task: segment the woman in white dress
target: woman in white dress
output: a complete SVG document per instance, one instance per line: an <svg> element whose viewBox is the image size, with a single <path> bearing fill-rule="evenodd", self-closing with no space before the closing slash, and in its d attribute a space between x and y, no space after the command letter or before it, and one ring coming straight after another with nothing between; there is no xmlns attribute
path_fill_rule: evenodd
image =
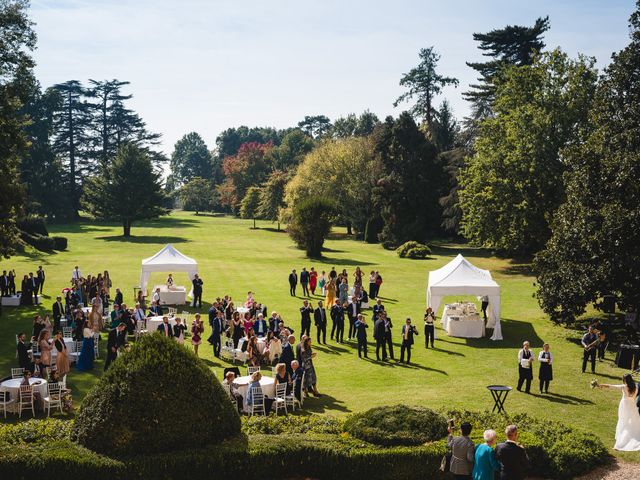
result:
<svg viewBox="0 0 640 480"><path fill-rule="evenodd" d="M622 391L622 397L620 401L618 413L618 422L616 427L615 442L614 449L621 451L640 451L640 415L636 401L637 401L638 391L636 384L630 374L623 375L623 385L618 385L602 384L597 386L601 388L615 388Z"/></svg>

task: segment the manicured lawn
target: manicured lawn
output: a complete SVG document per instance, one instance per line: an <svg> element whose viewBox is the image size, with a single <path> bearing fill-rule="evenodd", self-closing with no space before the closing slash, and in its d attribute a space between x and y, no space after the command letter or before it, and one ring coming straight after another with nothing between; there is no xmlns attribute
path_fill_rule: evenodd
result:
<svg viewBox="0 0 640 480"><path fill-rule="evenodd" d="M355 344L319 346L315 363L322 397L309 399L304 405L308 412L341 415L379 405L403 403L435 407L455 407L471 409L491 409L494 403L485 387L490 384L506 384L515 387L506 404L508 413L526 412L593 431L608 445L613 445L618 399L617 393L589 389L590 374L580 374L582 348L577 344L578 334L553 326L544 316L532 295L534 278L529 275L526 266L493 257L485 251L450 245L436 248L432 259L422 261L399 259L394 252L346 238L340 228L326 244L325 259L309 262L284 233L275 231L275 225L258 221L259 230L251 230L252 222L225 217L204 217L176 211L171 216L133 227L134 238L123 239L120 226L85 222L79 225L52 225L49 232L69 237L68 251L48 255L35 252L1 261L0 269L15 268L19 276L42 265L47 273L44 306L48 311L56 294L68 284L73 266L78 264L84 274L109 270L114 284L124 292L125 300L131 302L134 286L139 284L141 259L153 255L166 243L171 243L182 252L198 261L207 302L228 293L240 304L249 290L257 291L257 299L267 305L270 312L275 309L298 331L301 299L289 297L287 277L291 269L314 266L318 271L345 268L351 273L358 264L367 273L372 269L380 270L385 280L380 293L395 325L396 354L399 358L399 330L405 318L410 316L421 332L413 352L412 366L376 362L371 327L369 361L358 359ZM460 251L479 268L490 269L502 288L503 341L457 339L448 337L438 328L436 350L424 350L421 319L425 308L427 272L442 266ZM543 341L549 342L555 356L554 375L550 396L528 395L515 391L517 376L517 352L523 340L529 340L537 356ZM14 334L21 330L30 332L32 319L38 308L4 308L0 320L0 372L6 375L15 363ZM70 373L69 380L77 405L102 372L101 358L92 373ZM613 366L611 353L606 362L597 366L599 381L618 383L623 371ZM226 363L214 359L212 349L205 342L200 355L219 375ZM152 275L150 285L164 282L165 274ZM187 284L186 274L174 273L178 284ZM625 459L640 461L639 454L625 454ZM537 392L537 368L532 391Z"/></svg>

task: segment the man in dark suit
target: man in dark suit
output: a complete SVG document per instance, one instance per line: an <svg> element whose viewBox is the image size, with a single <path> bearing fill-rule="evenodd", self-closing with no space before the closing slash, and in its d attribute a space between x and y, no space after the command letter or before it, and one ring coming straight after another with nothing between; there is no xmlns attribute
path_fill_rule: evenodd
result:
<svg viewBox="0 0 640 480"><path fill-rule="evenodd" d="M52 314L54 321L54 331L60 330L60 323L61 319L65 312L60 296L56 297L56 301L53 305L52 310Z"/></svg>
<svg viewBox="0 0 640 480"><path fill-rule="evenodd" d="M212 332L211 336L213 347L215 357L220 358L221 346L221 336L224 330L224 317L222 311L217 311L216 315L210 323L212 328Z"/></svg>
<svg viewBox="0 0 640 480"><path fill-rule="evenodd" d="M309 272L307 271L305 267L303 267L301 272L300 275L300 283L303 289L303 295L308 296L309 296L309 291L308 287L310 278Z"/></svg>
<svg viewBox="0 0 640 480"><path fill-rule="evenodd" d="M42 267L43 266L39 266L37 271L36 273L39 290L39 291L42 296L43 290L43 286L45 282L45 273Z"/></svg>
<svg viewBox="0 0 640 480"><path fill-rule="evenodd" d="M264 319L263 313L259 313L256 320L255 321L253 326L255 334L259 337L263 337L267 336L268 328L267 322Z"/></svg>
<svg viewBox="0 0 640 480"><path fill-rule="evenodd" d="M411 357L411 348L414 343L414 335L418 335L417 328L411 324L411 319L407 317L406 323L402 328L402 338L401 351L400 362L402 363L404 361L405 349L407 353L407 364L409 364Z"/></svg>
<svg viewBox="0 0 640 480"><path fill-rule="evenodd" d="M0 293L2 297L8 296L9 294L9 278L6 270L4 270L2 275L0 278Z"/></svg>
<svg viewBox="0 0 640 480"><path fill-rule="evenodd" d="M271 316L268 321L269 330L273 332L277 336L279 336L280 331L279 330L279 324L280 320L278 319L278 315L276 311L274 311Z"/></svg>
<svg viewBox="0 0 640 480"><path fill-rule="evenodd" d="M26 370L30 371L33 377L44 378L46 375L45 367L42 364L40 354L33 357L33 362L31 362Z"/></svg>
<svg viewBox="0 0 640 480"><path fill-rule="evenodd" d="M339 302L340 301L336 299L334 305L329 305L328 308L330 308L330 316L332 320L332 327L330 337L331 340L334 340L334 336L337 328L336 319L339 314L342 307Z"/></svg>
<svg viewBox="0 0 640 480"><path fill-rule="evenodd" d="M123 295L119 288L116 288L116 292L114 300L114 304L118 305L122 305L123 303Z"/></svg>
<svg viewBox="0 0 640 480"><path fill-rule="evenodd" d="M198 274L195 274L193 281L192 279L193 291L193 303L192 308L201 308L202 306L203 281L200 278Z"/></svg>
<svg viewBox="0 0 640 480"><path fill-rule="evenodd" d="M320 300L317 307L314 312L314 323L316 327L317 333L317 340L318 344L322 343L326 344L326 327L327 323L326 312L325 308L323 306L323 302Z"/></svg>
<svg viewBox="0 0 640 480"><path fill-rule="evenodd" d="M303 305L300 309L301 319L301 335L305 335L310 336L311 317L312 309L309 304L308 300L304 300Z"/></svg>
<svg viewBox="0 0 640 480"><path fill-rule="evenodd" d="M357 319L360 312L360 304L357 297L355 295L352 297L352 301L349 305L348 303L347 312L349 324L348 340L354 339L356 335L355 327L355 323Z"/></svg>
<svg viewBox="0 0 640 480"><path fill-rule="evenodd" d="M32 274L34 273L30 272L29 275L28 283L29 293L33 295L33 299L34 305L38 305L38 288L39 290L38 279Z"/></svg>
<svg viewBox="0 0 640 480"><path fill-rule="evenodd" d="M293 392L296 399L301 400L302 392L302 378L304 373L302 368L300 368L298 361L294 360L290 362L291 368L291 376L293 384Z"/></svg>
<svg viewBox="0 0 640 480"><path fill-rule="evenodd" d="M287 340L288 341L282 343L282 352L279 359L280 362L285 364L288 373L291 374L292 370L291 364L294 359L293 345L295 344L295 337L292 335L290 335Z"/></svg>
<svg viewBox="0 0 640 480"><path fill-rule="evenodd" d="M374 324L374 338L376 341L376 357L379 362L381 360L380 355L380 350L382 350L382 360L385 361L387 357L385 335L385 324L382 316L378 316L378 318Z"/></svg>
<svg viewBox="0 0 640 480"><path fill-rule="evenodd" d="M383 312L385 308L382 303L381 299L377 299L376 303L373 307L373 319L374 323L378 318L378 314L379 315L382 310Z"/></svg>
<svg viewBox="0 0 640 480"><path fill-rule="evenodd" d="M384 322L385 334L385 339L388 348L389 356L393 361L394 358L393 348L392 335L392 330L393 326L390 317L388 317L386 311L382 311L380 315Z"/></svg>
<svg viewBox="0 0 640 480"><path fill-rule="evenodd" d="M171 325L170 325L168 321L168 317L164 316L166 317L163 317L163 323L159 325L158 324L157 331L158 331L162 333L165 337L168 337L173 338L173 330Z"/></svg>
<svg viewBox="0 0 640 480"><path fill-rule="evenodd" d="M505 431L507 439L504 443L498 444L496 448L496 458L500 463L500 480L524 480L529 464L529 460L523 447L517 444L518 431L516 425L509 425Z"/></svg>
<svg viewBox="0 0 640 480"><path fill-rule="evenodd" d="M104 368L105 372L109 368L110 364L117 358L117 352L119 348L125 345L126 341L126 337L125 332L126 326L124 322L120 322L115 329L114 328L109 331L107 342L107 357L105 361Z"/></svg>
<svg viewBox="0 0 640 480"><path fill-rule="evenodd" d="M30 367L31 361L29 357L27 344L26 346L25 341L25 334L21 332L18 335L17 352L19 367L24 369L28 369Z"/></svg>
<svg viewBox="0 0 640 480"><path fill-rule="evenodd" d="M298 281L298 277L295 269L293 269L291 273L289 275L288 279L290 287L290 295L295 297L296 293L296 289Z"/></svg>

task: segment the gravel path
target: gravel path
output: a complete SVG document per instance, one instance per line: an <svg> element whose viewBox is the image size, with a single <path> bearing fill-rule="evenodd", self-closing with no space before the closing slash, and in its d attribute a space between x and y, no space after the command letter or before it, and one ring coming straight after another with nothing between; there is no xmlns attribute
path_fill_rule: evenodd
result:
<svg viewBox="0 0 640 480"><path fill-rule="evenodd" d="M580 477L576 480L636 480L640 479L640 464L625 462L617 459L609 465L597 469L586 475Z"/></svg>

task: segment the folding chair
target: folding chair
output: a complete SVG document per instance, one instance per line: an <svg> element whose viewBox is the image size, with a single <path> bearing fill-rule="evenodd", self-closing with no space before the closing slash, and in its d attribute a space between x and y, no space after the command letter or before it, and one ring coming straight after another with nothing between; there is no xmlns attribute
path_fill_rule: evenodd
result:
<svg viewBox="0 0 640 480"><path fill-rule="evenodd" d="M266 417L266 412L264 399L264 395L260 387L254 387L253 397L253 401L250 407L249 415L251 416L256 414L260 414Z"/></svg>
<svg viewBox="0 0 640 480"><path fill-rule="evenodd" d="M6 391L0 391L0 406L1 406L4 413L4 417L6 420L7 414L7 407L12 404L15 403L15 399L11 399L10 396L10 392Z"/></svg>
<svg viewBox="0 0 640 480"><path fill-rule="evenodd" d="M253 375L253 373L260 371L261 371L261 367L259 366L248 366L248 374L249 376Z"/></svg>
<svg viewBox="0 0 640 480"><path fill-rule="evenodd" d="M11 378L14 379L18 378L22 378L24 374L24 368L11 368Z"/></svg>
<svg viewBox="0 0 640 480"><path fill-rule="evenodd" d="M287 406L286 393L287 383L276 383L276 391L273 406L275 410L276 417L279 409L284 409L285 415L288 415Z"/></svg>
<svg viewBox="0 0 640 480"><path fill-rule="evenodd" d="M47 408L47 416L50 416L51 409L52 405L55 408L59 408L60 413L63 413L62 406L62 401L61 388L58 383L49 383L47 386L48 393L44 400L45 404Z"/></svg>
<svg viewBox="0 0 640 480"><path fill-rule="evenodd" d="M34 397L33 392L33 387L30 385L21 385L19 391L19 418L21 418L22 412L24 410L32 410L32 416L35 417Z"/></svg>

